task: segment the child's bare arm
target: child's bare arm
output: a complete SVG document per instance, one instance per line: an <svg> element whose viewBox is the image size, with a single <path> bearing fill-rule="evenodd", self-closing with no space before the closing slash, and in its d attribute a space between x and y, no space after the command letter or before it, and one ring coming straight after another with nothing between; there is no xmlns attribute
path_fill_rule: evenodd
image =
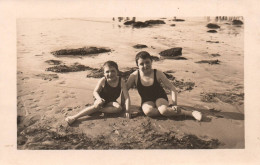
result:
<svg viewBox="0 0 260 165"><path fill-rule="evenodd" d="M134 86L135 84L136 77L137 75L135 71L134 73L130 74L129 78L128 79L126 84L127 90L128 90Z"/></svg>
<svg viewBox="0 0 260 165"><path fill-rule="evenodd" d="M177 105L177 91L173 84L170 82L163 72L159 71L157 71L157 75L159 76L157 76L160 82L161 81L164 85L164 86L170 90L171 90L171 94L173 103L173 105Z"/></svg>
<svg viewBox="0 0 260 165"><path fill-rule="evenodd" d="M126 115L129 119L130 118L130 114L129 116L130 112L129 113L130 105L130 98L126 85L124 81L122 80L121 82L122 94L124 98L125 102Z"/></svg>
<svg viewBox="0 0 260 165"><path fill-rule="evenodd" d="M98 82L93 92L93 94L96 100L100 102L104 102L104 100L100 97L99 93L104 85L105 81L105 78L101 78Z"/></svg>

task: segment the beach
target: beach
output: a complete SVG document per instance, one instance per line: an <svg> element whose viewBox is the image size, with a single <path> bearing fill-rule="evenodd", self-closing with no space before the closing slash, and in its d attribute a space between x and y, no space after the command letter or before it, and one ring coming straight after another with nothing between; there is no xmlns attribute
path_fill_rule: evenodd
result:
<svg viewBox="0 0 260 165"><path fill-rule="evenodd" d="M174 18L137 18L136 21L161 20L166 23L143 28L134 28L130 25L124 25L125 20L120 21L116 18L80 18L46 19L17 19L17 147L22 150L49 149L179 149L213 149L217 148L230 149L245 148L244 111L244 27L232 25L232 20L226 19L216 19L212 17L195 17L181 18L185 21L174 21ZM67 116L75 114L87 106L93 103L93 91L99 79L87 76L94 70L89 69L67 72L55 72L48 68L61 65L71 66L76 63L96 69L100 68L105 61L112 60L117 62L121 71L125 71L135 67L135 56L138 52L143 50L147 51L152 55L161 59L153 62L153 67L174 76L178 92L178 105L187 110L197 110L203 113L203 120L199 122L185 116L149 118L140 113L140 97L135 89L129 91L131 102L131 111L134 115L132 119L125 118L123 113L114 115L100 114L83 117L70 126L64 120ZM106 47L112 51L89 56L55 56L51 52L63 49L75 49L85 47ZM159 52L176 47L182 47L182 60L160 58ZM220 26L215 33L209 33L206 24L213 23ZM139 49L133 48L137 44L145 44L146 48ZM213 60L217 63L206 63ZM55 65L55 61L61 63Z"/></svg>

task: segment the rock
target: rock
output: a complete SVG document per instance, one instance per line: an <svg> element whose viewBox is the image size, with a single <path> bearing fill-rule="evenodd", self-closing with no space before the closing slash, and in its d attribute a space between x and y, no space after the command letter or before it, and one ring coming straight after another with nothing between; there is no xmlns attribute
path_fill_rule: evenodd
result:
<svg viewBox="0 0 260 165"><path fill-rule="evenodd" d="M45 61L45 62L51 65L58 65L62 63L61 61L57 60L49 60Z"/></svg>
<svg viewBox="0 0 260 165"><path fill-rule="evenodd" d="M210 55L214 57L221 56L219 54L212 54Z"/></svg>
<svg viewBox="0 0 260 165"><path fill-rule="evenodd" d="M159 24L164 24L166 23L162 20L149 20L144 22L148 24L148 25Z"/></svg>
<svg viewBox="0 0 260 165"><path fill-rule="evenodd" d="M125 25L130 25L132 24L134 28L142 28L157 24L164 24L166 23L162 20L148 20L144 22L139 21L137 22L133 21L129 21L125 22Z"/></svg>
<svg viewBox="0 0 260 165"><path fill-rule="evenodd" d="M147 48L147 46L142 44L139 44L132 46L137 49Z"/></svg>
<svg viewBox="0 0 260 165"><path fill-rule="evenodd" d="M138 69L137 67L132 67L134 68L126 68L126 71L120 71L120 76L126 79L128 79L129 75L134 72L134 71Z"/></svg>
<svg viewBox="0 0 260 165"><path fill-rule="evenodd" d="M206 32L211 33L217 33L217 31L215 30L209 30Z"/></svg>
<svg viewBox="0 0 260 165"><path fill-rule="evenodd" d="M220 26L216 24L209 23L208 25L207 23L207 27L213 29L221 28L220 27Z"/></svg>
<svg viewBox="0 0 260 165"><path fill-rule="evenodd" d="M126 25L131 25L135 23L135 21L127 21L123 24Z"/></svg>
<svg viewBox="0 0 260 165"><path fill-rule="evenodd" d="M243 25L243 22L239 20L233 20L232 23L234 25Z"/></svg>
<svg viewBox="0 0 260 165"><path fill-rule="evenodd" d="M168 72L163 72L168 79L173 81L174 79L175 81L175 77L173 75L166 73Z"/></svg>
<svg viewBox="0 0 260 165"><path fill-rule="evenodd" d="M174 48L173 48L165 50L159 53L161 56L166 57L164 56L168 57L171 57L178 56L182 55L182 48L178 47Z"/></svg>
<svg viewBox="0 0 260 165"><path fill-rule="evenodd" d="M214 43L219 43L219 41L207 41L205 42Z"/></svg>
<svg viewBox="0 0 260 165"><path fill-rule="evenodd" d="M142 22L138 21L140 22L137 22L133 23L133 27L136 28L142 28L150 26L149 25L149 24Z"/></svg>
<svg viewBox="0 0 260 165"><path fill-rule="evenodd" d="M86 66L76 63L74 63L74 64L70 66L64 65L59 65L47 68L46 71L59 72L57 73L71 72L75 72L89 70L93 70L93 68Z"/></svg>
<svg viewBox="0 0 260 165"><path fill-rule="evenodd" d="M212 65L215 64L219 64L221 62L218 60L202 60L195 63L207 63Z"/></svg>
<svg viewBox="0 0 260 165"><path fill-rule="evenodd" d="M56 56L71 55L75 56L79 55L82 56L90 54L97 54L107 52L111 52L111 49L104 48L90 47L82 47L84 48L72 49L63 49L51 52L51 54L55 55Z"/></svg>
<svg viewBox="0 0 260 165"><path fill-rule="evenodd" d="M175 24L171 24L170 26L177 26Z"/></svg>
<svg viewBox="0 0 260 165"><path fill-rule="evenodd" d="M104 76L104 74L103 69L94 69L96 70L92 70L91 73L86 76L88 78L100 78Z"/></svg>
<svg viewBox="0 0 260 165"><path fill-rule="evenodd" d="M155 56L151 56L152 60L155 61L159 61L161 59L159 57Z"/></svg>
<svg viewBox="0 0 260 165"><path fill-rule="evenodd" d="M182 22L186 20L182 19L173 19L172 21L178 22Z"/></svg>

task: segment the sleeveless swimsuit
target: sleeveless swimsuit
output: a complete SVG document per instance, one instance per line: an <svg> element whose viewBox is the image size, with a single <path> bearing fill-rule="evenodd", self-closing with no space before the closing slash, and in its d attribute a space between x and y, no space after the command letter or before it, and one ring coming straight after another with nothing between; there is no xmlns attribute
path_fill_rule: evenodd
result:
<svg viewBox="0 0 260 165"><path fill-rule="evenodd" d="M121 92L121 77L119 77L118 85L115 87L110 86L107 81L107 79L105 80L105 84L103 88L101 90L99 94L101 95L99 96L105 100L104 106L105 105L110 102L116 102L117 98L120 96Z"/></svg>
<svg viewBox="0 0 260 165"><path fill-rule="evenodd" d="M157 80L156 73L156 71L158 70L154 69L154 81L152 85L150 86L143 86L141 82L139 70L138 71L137 89L142 101L141 104L141 106L144 102L151 101L155 102L158 98L163 98L168 101L168 98L166 93Z"/></svg>

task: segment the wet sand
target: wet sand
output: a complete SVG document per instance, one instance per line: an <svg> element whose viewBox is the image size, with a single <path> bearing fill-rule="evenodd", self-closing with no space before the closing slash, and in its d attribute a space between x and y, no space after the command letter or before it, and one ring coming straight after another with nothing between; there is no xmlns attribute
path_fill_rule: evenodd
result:
<svg viewBox="0 0 260 165"><path fill-rule="evenodd" d="M156 25L149 27L138 29L123 25L123 22L114 21L110 18L98 19L19 19L17 23L17 128L18 149L145 149L208 148L244 148L244 58L243 46L244 38L244 29L243 25L239 27L231 25L229 20L218 20L202 18L184 18L184 22L173 22L171 18L163 19L166 24ZM182 117L164 118L166 117L150 118L140 113L129 120L123 117L123 114L113 115L98 114L81 118L69 127L64 120L66 116L77 113L86 106L93 103L92 92L99 78L86 77L93 71L89 70L74 72L58 73L45 70L49 67L53 67L55 63L45 62L49 60L58 60L68 66L78 63L93 68L99 68L106 60L113 60L118 63L120 70L125 71L136 66L134 59L137 52L145 50L158 57L160 52L175 47L182 47L182 56L188 60L161 59L153 63L153 67L175 76L178 93L178 105L185 109L201 111L204 115L203 120L198 122L190 118ZM54 56L51 52L61 49L81 48L86 46L109 47L112 51L94 56L60 57ZM132 112L140 112L140 98L136 90L129 90L132 104ZM211 23L217 23L220 27L216 33L209 33L206 24ZM203 60L219 60L219 64L197 63ZM132 46L143 43L147 48L137 49ZM188 88L184 85L179 85L187 83L195 85ZM136 18L142 21L152 18Z"/></svg>

